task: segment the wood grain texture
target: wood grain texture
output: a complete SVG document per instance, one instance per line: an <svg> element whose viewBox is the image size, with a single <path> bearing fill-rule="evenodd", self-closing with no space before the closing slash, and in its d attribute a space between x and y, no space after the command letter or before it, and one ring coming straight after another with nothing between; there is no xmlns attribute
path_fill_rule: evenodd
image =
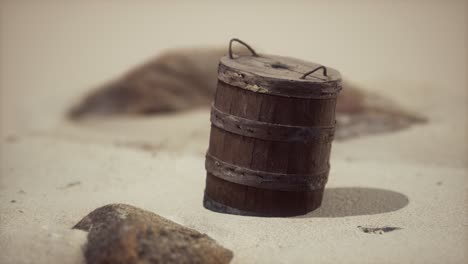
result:
<svg viewBox="0 0 468 264"><path fill-rule="evenodd" d="M289 142L268 140L232 133L212 125L211 130L208 154L224 162L256 171L271 173L316 175L320 172L327 171L322 177L327 177L328 173L331 141L313 140L305 142L297 141ZM230 85L219 80L213 106L220 111L241 118L273 124L281 125L311 127L333 127L335 123L335 116L336 96L326 99L286 97L256 92ZM208 171L207 174L204 206L211 210L244 215L271 216L288 216L304 214L315 209L320 206L324 188L293 191L275 190L240 184L217 177Z"/></svg>
<svg viewBox="0 0 468 264"><path fill-rule="evenodd" d="M325 126L327 127L317 126L310 127L304 126L296 126L263 122L239 117L221 111L214 106L212 106L211 113L211 121L212 125L223 130L239 135L266 140L293 142L327 141L333 140L335 126Z"/></svg>
<svg viewBox="0 0 468 264"><path fill-rule="evenodd" d="M231 60L228 56L221 57L218 72L218 80L240 88L256 92L288 97L307 98L333 98L338 96L338 92L342 89L341 82L341 76L338 71L327 67L327 77L318 72L309 75L305 78L300 78L306 73L321 66L321 65L292 58L279 56L263 54L257 57L249 56L241 56Z"/></svg>

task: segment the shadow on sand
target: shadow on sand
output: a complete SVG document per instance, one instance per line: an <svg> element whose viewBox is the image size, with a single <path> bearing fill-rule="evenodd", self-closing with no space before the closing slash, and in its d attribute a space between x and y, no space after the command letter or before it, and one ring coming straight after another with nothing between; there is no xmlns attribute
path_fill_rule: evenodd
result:
<svg viewBox="0 0 468 264"><path fill-rule="evenodd" d="M343 217L350 216L369 215L385 213L395 211L405 207L410 202L407 196L401 193L383 189L359 187L340 187L338 188L327 188L325 191L321 207L316 210L305 215L299 216L299 218L314 217Z"/></svg>

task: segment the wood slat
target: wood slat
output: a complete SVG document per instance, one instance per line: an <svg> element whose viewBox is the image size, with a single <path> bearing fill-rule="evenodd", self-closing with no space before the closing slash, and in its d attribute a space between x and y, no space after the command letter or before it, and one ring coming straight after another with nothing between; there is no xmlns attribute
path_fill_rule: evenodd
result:
<svg viewBox="0 0 468 264"><path fill-rule="evenodd" d="M315 174L328 169L331 146L331 142L314 141L310 142L290 142L266 140L232 133L219 128L212 126L210 136L208 153L224 162L254 170L272 173L303 174ZM326 98L303 98L280 96L256 92L219 81L215 97L214 106L222 112L247 119L276 124L310 127L316 127L335 126L335 115L336 97ZM320 206L323 194L323 189L303 191L283 191L259 188L227 181L214 176L207 172L204 206L212 210L227 213L264 216L287 216L304 214L315 209Z"/></svg>

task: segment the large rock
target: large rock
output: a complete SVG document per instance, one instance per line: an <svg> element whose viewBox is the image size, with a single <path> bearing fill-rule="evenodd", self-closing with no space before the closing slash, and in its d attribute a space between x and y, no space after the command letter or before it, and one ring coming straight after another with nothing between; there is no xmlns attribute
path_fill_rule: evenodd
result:
<svg viewBox="0 0 468 264"><path fill-rule="evenodd" d="M233 256L231 251L222 247L208 236L170 221L151 212L140 209L133 206L122 204L111 204L99 208L90 213L72 228L88 231L88 242L85 249L85 256L87 263L229 263Z"/></svg>

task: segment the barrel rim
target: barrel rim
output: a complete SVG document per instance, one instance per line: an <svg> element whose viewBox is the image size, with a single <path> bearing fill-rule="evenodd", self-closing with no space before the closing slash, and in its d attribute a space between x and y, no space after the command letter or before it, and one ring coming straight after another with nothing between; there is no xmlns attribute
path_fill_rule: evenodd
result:
<svg viewBox="0 0 468 264"><path fill-rule="evenodd" d="M332 68L327 68L328 75L320 78L315 74L302 79L303 76L308 70L321 65L289 57L285 57L273 55L262 55L258 57L246 56L239 57L232 59L227 56L221 57L218 69L218 80L230 85L256 92L289 97L310 98L335 98L342 88L341 83L342 79L340 73L336 70ZM294 65L285 65L289 67L296 67L298 71L286 70L284 69L264 68L257 65L272 65L272 63L287 63ZM245 64L255 61L256 66Z"/></svg>
<svg viewBox="0 0 468 264"><path fill-rule="evenodd" d="M259 76L276 78L277 79L287 79L298 82L307 83L323 83L340 81L341 77L340 72L331 67L326 67L328 75L319 77L319 73L310 75L306 78L302 78L305 73L323 65L313 62L303 60L292 57L283 56L268 54L262 54L257 56L240 56L232 59L227 56L222 56L219 62L231 68L235 68L241 70L246 71ZM270 71L272 72L270 73L264 71L259 67L251 68L247 63L251 61L255 61L260 62L264 66L263 70ZM280 67L272 68L270 64L278 64L290 67L295 67L296 71ZM290 73L289 76L294 76L297 78L277 77L280 76L286 76L285 73Z"/></svg>

